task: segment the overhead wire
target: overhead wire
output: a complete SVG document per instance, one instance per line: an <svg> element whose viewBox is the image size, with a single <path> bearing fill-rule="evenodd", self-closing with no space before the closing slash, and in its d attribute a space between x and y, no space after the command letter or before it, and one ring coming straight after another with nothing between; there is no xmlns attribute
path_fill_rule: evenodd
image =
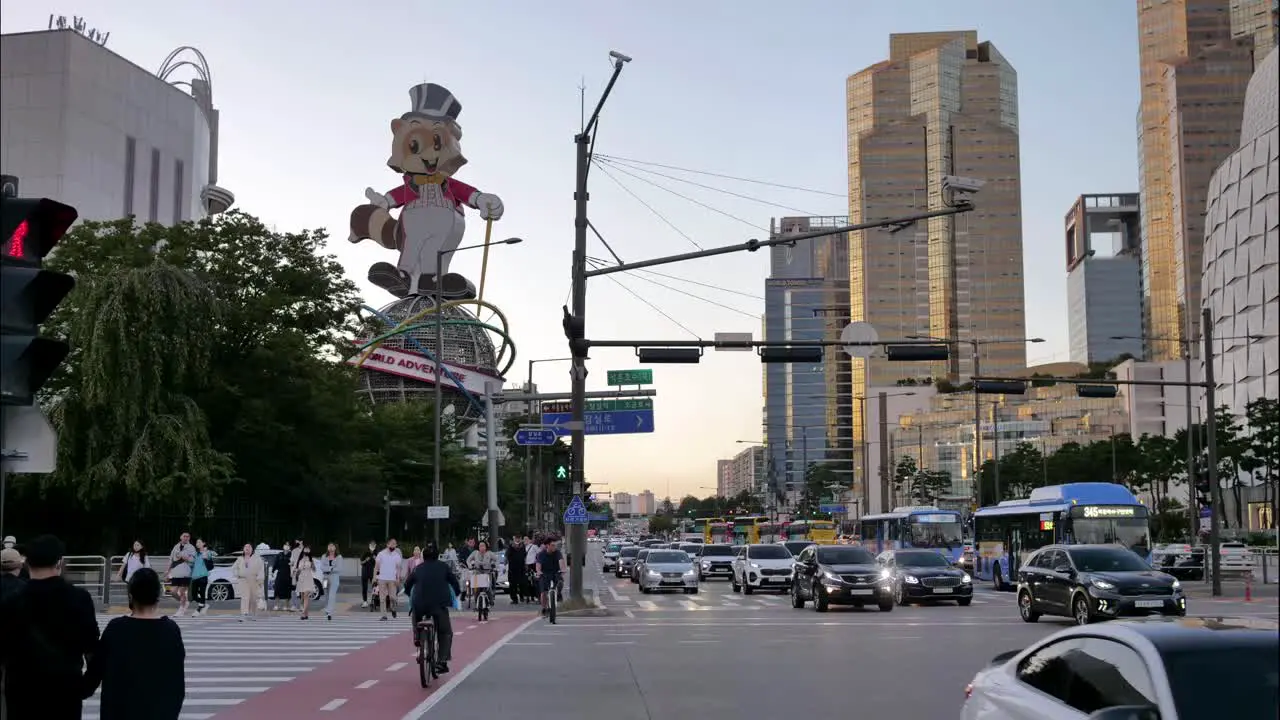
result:
<svg viewBox="0 0 1280 720"><path fill-rule="evenodd" d="M753 184L809 193L843 199L848 197L846 193L837 193L809 188L747 178L677 166L602 154L597 154L595 158L618 163L629 163L633 165L655 167L683 172Z"/></svg>
<svg viewBox="0 0 1280 720"><path fill-rule="evenodd" d="M650 283L657 286L706 303L756 320L760 317L759 313L751 313L714 300L709 299L667 284L645 277L638 275L633 275L634 278ZM607 263L597 263L597 267L603 266L607 266Z"/></svg>
<svg viewBox="0 0 1280 720"><path fill-rule="evenodd" d="M651 309L666 319L698 340L702 339L700 335L681 322L671 315L664 311L652 302L622 282L612 275L608 275L607 278L629 293ZM593 262L587 261L594 266L608 265L607 264L598 262Z"/></svg>
<svg viewBox="0 0 1280 720"><path fill-rule="evenodd" d="M683 277L663 273L642 268L632 270L630 269L622 272L635 273L642 273L690 284L705 288L740 296L751 299L763 301L765 297L742 291L726 288ZM608 261L600 258L589 257L588 260L608 266Z"/></svg>
<svg viewBox="0 0 1280 720"><path fill-rule="evenodd" d="M799 208L728 190L640 167L632 167L624 165L605 159L598 159L598 162L618 168L625 168L645 173L666 179L709 190L734 197L798 213L807 216L817 216L821 214Z"/></svg>
<svg viewBox="0 0 1280 720"><path fill-rule="evenodd" d="M628 170L617 164L612 164L611 168L616 171L664 191L707 210L744 224L754 229L769 232L769 228L761 226L715 207L648 179ZM597 162L596 166L604 172L603 162Z"/></svg>
<svg viewBox="0 0 1280 720"><path fill-rule="evenodd" d="M606 169L601 162L592 163L607 177L621 188L625 192L638 202L657 218L699 250L705 249L664 215L642 198Z"/></svg>

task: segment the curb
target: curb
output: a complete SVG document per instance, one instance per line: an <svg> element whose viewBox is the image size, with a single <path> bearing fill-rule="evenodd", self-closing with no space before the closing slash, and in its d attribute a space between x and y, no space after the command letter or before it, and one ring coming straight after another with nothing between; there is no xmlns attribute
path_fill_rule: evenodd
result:
<svg viewBox="0 0 1280 720"><path fill-rule="evenodd" d="M558 611L558 616L569 617L611 617L612 615L607 606L599 599L597 589L592 587L591 592L591 598L587 601L593 606L580 609L572 610Z"/></svg>

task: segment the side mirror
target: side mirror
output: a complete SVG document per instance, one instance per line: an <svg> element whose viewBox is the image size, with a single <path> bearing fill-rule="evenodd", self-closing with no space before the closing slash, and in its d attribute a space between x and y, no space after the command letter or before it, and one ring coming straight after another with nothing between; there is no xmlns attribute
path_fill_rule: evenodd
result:
<svg viewBox="0 0 1280 720"><path fill-rule="evenodd" d="M1055 567L1053 572L1071 576L1075 574L1073 569L1068 565L1063 564Z"/></svg>
<svg viewBox="0 0 1280 720"><path fill-rule="evenodd" d="M1116 706L1097 711L1088 716L1088 720L1161 720L1161 714L1155 706Z"/></svg>

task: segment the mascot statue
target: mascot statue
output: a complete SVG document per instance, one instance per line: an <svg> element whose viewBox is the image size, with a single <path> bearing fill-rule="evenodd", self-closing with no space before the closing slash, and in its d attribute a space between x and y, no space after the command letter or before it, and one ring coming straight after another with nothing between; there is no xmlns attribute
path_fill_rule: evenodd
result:
<svg viewBox="0 0 1280 720"><path fill-rule="evenodd" d="M501 219L504 207L498 196L482 192L452 177L467 162L460 149L462 133L457 120L462 107L449 90L437 84L421 84L410 89L411 111L391 121L392 151L387 165L402 176L402 184L383 194L369 187L366 191L368 203L356 207L350 215L350 241L356 243L369 238L382 246L400 252L396 266L382 261L369 267L368 280L398 297L439 294L451 300L476 298L475 285L460 275L447 273L452 250L458 247L465 231L464 206L478 210L481 218L491 222ZM438 252L445 251L439 270L442 278L435 278ZM388 211L399 208L398 219Z"/></svg>

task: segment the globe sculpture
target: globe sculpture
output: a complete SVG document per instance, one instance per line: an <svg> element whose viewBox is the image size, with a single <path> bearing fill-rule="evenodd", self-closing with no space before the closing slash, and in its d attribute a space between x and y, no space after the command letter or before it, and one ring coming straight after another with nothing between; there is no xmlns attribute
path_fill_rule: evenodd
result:
<svg viewBox="0 0 1280 720"><path fill-rule="evenodd" d="M437 318L433 296L409 295L376 310L367 307L359 344L361 349L349 362L358 366L358 391L373 404L434 400L434 386L428 378L434 374L433 359L439 355L436 345ZM514 359L514 351L508 339L505 318L494 306L474 300L443 302L439 320L443 337L443 361L446 371L442 386L442 412L463 428L483 418L483 404L480 400L484 380L501 380ZM469 308L479 306L491 311L495 319L485 323Z"/></svg>

